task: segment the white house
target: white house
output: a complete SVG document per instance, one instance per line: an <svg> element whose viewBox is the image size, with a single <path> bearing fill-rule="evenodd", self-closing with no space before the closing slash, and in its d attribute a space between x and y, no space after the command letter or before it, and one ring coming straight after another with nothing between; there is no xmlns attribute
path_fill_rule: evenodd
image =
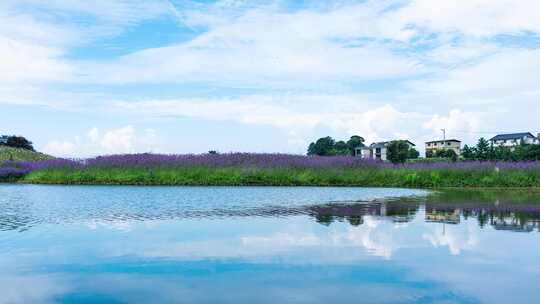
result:
<svg viewBox="0 0 540 304"><path fill-rule="evenodd" d="M429 154L434 154L438 151L447 150L452 150L457 154L455 155L460 155L461 151L461 141L454 139L447 139L449 140L444 140L430 141L425 143L425 146L426 156Z"/></svg>
<svg viewBox="0 0 540 304"><path fill-rule="evenodd" d="M364 159L372 158L371 157L371 150L369 147L365 146L361 147L359 147L355 148L354 152L354 156L363 158Z"/></svg>
<svg viewBox="0 0 540 304"><path fill-rule="evenodd" d="M355 149L355 156L361 157L365 159L374 159L378 160L387 161L387 146L393 141L388 141L382 142L373 143L368 147L359 147ZM415 144L407 140L405 141L409 146L410 149L415 146Z"/></svg>
<svg viewBox="0 0 540 304"><path fill-rule="evenodd" d="M528 132L523 133L501 134L495 136L489 140L494 146L510 147L514 147L519 145L523 142L525 144L540 144L540 140L539 137L535 137L532 133Z"/></svg>

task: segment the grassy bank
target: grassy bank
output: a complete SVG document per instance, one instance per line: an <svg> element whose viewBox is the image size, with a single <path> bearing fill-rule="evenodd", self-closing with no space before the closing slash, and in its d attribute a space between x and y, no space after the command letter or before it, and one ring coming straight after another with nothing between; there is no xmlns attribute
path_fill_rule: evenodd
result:
<svg viewBox="0 0 540 304"><path fill-rule="evenodd" d="M4 161L36 161L52 159L54 157L41 153L27 150L23 149L14 148L6 146L0 146L0 164Z"/></svg>
<svg viewBox="0 0 540 304"><path fill-rule="evenodd" d="M0 163L0 181L48 184L142 185L217 185L230 186L253 185L276 186L360 186L434 188L450 187L521 188L540 188L540 162L463 162L409 163L398 165L344 156L326 157L274 154L231 153L226 154L174 155L140 154L107 156L81 160L56 159L27 162L19 162L9 161Z"/></svg>
<svg viewBox="0 0 540 304"><path fill-rule="evenodd" d="M444 169L368 168L337 168L333 169L303 168L239 168L231 167L219 168L197 167L155 168L86 168L82 169L64 168L55 168L33 171L20 180L27 183L66 184L146 185L228 185L232 186L249 185L288 186L360 186L393 187L436 188L445 187L540 187L540 170L478 170Z"/></svg>

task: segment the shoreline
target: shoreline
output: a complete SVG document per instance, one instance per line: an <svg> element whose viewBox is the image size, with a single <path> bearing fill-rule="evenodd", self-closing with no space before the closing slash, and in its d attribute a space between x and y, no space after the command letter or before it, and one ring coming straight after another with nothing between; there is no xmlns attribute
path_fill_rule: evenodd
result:
<svg viewBox="0 0 540 304"><path fill-rule="evenodd" d="M300 187L315 188L319 187L324 188L377 188L400 189L409 189L435 191L457 190L474 191L481 191L485 190L490 191L529 191L540 192L540 186L522 187L507 187L495 186L491 187L481 186L475 187L471 186L467 187L416 187L394 186L353 185L338 185L340 184L328 185L309 184L291 185L263 184L160 184L110 183L72 183L36 182L18 181L10 182L0 181L0 186L5 185L33 185L56 186L121 186L144 187L227 187L274 187L293 188Z"/></svg>
<svg viewBox="0 0 540 304"><path fill-rule="evenodd" d="M519 169L495 171L491 170L443 169L394 169L372 168L328 168L324 169L294 168L248 168L234 167L212 168L207 167L145 168L140 167L118 168L103 167L87 169L59 168L37 170L7 183L22 184L76 185L120 185L143 186L248 186L333 187L376 187L422 189L540 189L540 171Z"/></svg>
<svg viewBox="0 0 540 304"><path fill-rule="evenodd" d="M0 181L0 185L35 185L58 186L122 186L145 187L240 187L289 187L293 188L298 187L311 187L315 188L320 187L327 188L385 188L404 189L427 190L431 191L446 190L463 190L480 191L484 190L495 191L503 191L507 190L516 191L536 191L540 192L540 186L522 187L509 187L495 186L491 187L481 186L475 187L471 186L467 187L416 187L394 186L351 185L338 185L340 184L328 185L309 184L291 185L263 184L156 184L114 183L74 183L36 182L18 181L10 182Z"/></svg>

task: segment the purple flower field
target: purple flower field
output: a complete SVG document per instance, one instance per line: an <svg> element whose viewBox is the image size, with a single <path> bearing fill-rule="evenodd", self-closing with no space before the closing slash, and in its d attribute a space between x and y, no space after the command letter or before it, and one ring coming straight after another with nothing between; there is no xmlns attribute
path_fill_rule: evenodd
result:
<svg viewBox="0 0 540 304"><path fill-rule="evenodd" d="M365 160L348 156L335 156L329 157L280 154L232 153L226 154L189 154L177 155L155 154L132 154L103 156L86 159L56 159L28 162L19 162L7 161L0 165L0 178L21 176L33 171L54 168L71 168L75 169L96 168L163 168L186 167L201 167L220 168L229 167L270 169L271 168L298 168L321 169L344 168L397 169L430 170L505 170L513 169L526 170L540 170L540 161L524 162L491 162L473 161L451 162L418 162L395 165L374 160Z"/></svg>

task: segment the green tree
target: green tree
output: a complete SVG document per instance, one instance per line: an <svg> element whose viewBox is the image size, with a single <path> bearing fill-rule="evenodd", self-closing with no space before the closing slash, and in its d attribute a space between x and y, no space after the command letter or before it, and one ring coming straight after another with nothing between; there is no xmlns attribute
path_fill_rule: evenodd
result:
<svg viewBox="0 0 540 304"><path fill-rule="evenodd" d="M359 226L363 224L364 223L363 218L361 215L350 215L352 216L347 216L346 218L351 225L354 226Z"/></svg>
<svg viewBox="0 0 540 304"><path fill-rule="evenodd" d="M442 150L438 150L436 154L437 157L450 159L450 160L454 161L454 162L458 160L458 156L456 152L454 150L448 149L444 149Z"/></svg>
<svg viewBox="0 0 540 304"><path fill-rule="evenodd" d="M476 147L476 159L483 160L488 160L490 155L490 145L486 139L482 137L479 140Z"/></svg>
<svg viewBox="0 0 540 304"><path fill-rule="evenodd" d="M21 136L8 136L5 140L5 145L10 147L23 149L27 150L34 151L33 145L32 142Z"/></svg>
<svg viewBox="0 0 540 304"><path fill-rule="evenodd" d="M364 147L364 144L365 140L363 137L356 135L354 135L350 137L350 138L347 142L350 152L351 155L354 155L354 152L356 148L360 147Z"/></svg>
<svg viewBox="0 0 540 304"><path fill-rule="evenodd" d="M475 153L475 152L472 148L467 145L466 144L462 150L462 157L466 160L472 160L476 158Z"/></svg>
<svg viewBox="0 0 540 304"><path fill-rule="evenodd" d="M410 148L408 143L406 142L408 141L399 140L397 141L393 141L388 144L387 149L387 159L393 163L404 163L409 157L409 153Z"/></svg>
<svg viewBox="0 0 540 304"><path fill-rule="evenodd" d="M334 147L335 143L335 140L331 137L327 136L327 137L320 138L315 142L310 144L308 148L308 155L316 155L325 156L334 155L335 151Z"/></svg>
<svg viewBox="0 0 540 304"><path fill-rule="evenodd" d="M521 158L518 160L525 160L529 161L540 160L540 145L524 145L515 150L520 152L519 158Z"/></svg>
<svg viewBox="0 0 540 304"><path fill-rule="evenodd" d="M351 151L348 144L346 142L342 141L339 141L334 144L334 146L333 153L330 154L335 155L350 155L351 153Z"/></svg>
<svg viewBox="0 0 540 304"><path fill-rule="evenodd" d="M419 151L415 150L417 149L411 148L410 147L409 152L408 159L418 159L420 155Z"/></svg>

